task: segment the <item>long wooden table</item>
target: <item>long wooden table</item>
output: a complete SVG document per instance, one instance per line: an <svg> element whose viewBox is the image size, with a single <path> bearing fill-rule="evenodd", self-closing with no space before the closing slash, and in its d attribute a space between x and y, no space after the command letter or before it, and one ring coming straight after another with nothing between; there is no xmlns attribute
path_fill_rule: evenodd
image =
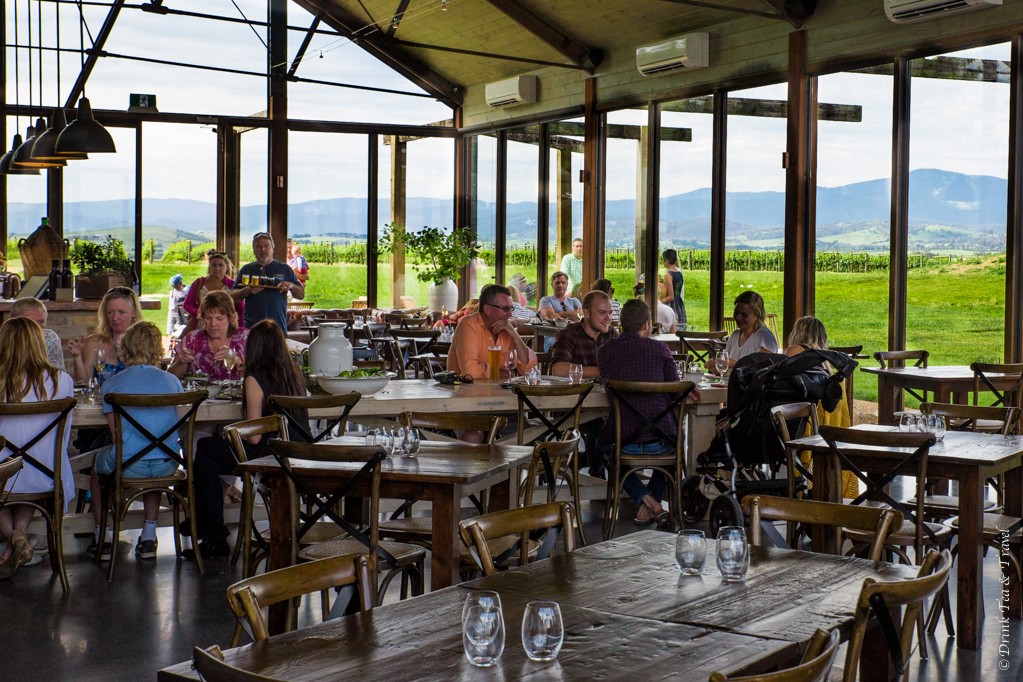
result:
<svg viewBox="0 0 1023 682"><path fill-rule="evenodd" d="M981 538L985 479L1005 474L1005 514L1018 517L1023 515L1023 437L950 431L929 452L927 471L929 476L958 480L960 509L958 529L959 549L957 572L957 646L976 650L980 647L983 591ZM788 442L800 450L811 450L813 457L815 498L826 501L841 502L840 468L823 438L814 436ZM843 446L841 451L866 473L884 474L912 452L905 448L891 448L889 456L866 455L849 446ZM1020 586L1013 580L1010 597L1010 608L1015 617L1019 617L1021 601ZM857 425L856 429L894 429L875 425ZM917 473L915 466L905 468L904 473L910 475Z"/></svg>
<svg viewBox="0 0 1023 682"><path fill-rule="evenodd" d="M500 508L517 499L517 478L509 474L530 460L532 448L512 445L476 445L458 441L441 443L423 442L417 458L389 458L382 463L380 495L387 498L429 500L432 505L431 589L439 589L458 582L460 547L457 531L460 514L460 501L469 495L488 488L492 491L491 505ZM290 504L271 504L269 513L271 537L268 564L270 571L291 564L297 519L290 514ZM327 491L350 478L362 468L361 463L295 462L292 471L313 491ZM287 479L275 458L267 456L239 464L238 470L260 475L269 487L274 500L288 500ZM271 609L270 632L279 632L283 625L286 606L281 609ZM356 489L355 494L369 491ZM358 440L347 438L340 442Z"/></svg>
<svg viewBox="0 0 1023 682"><path fill-rule="evenodd" d="M932 366L925 367L860 367L861 371L878 376L878 423L886 426L894 424L894 412L902 406L902 391L907 388L933 393L933 402L945 402L966 403L969 395L975 388L974 372L968 366ZM992 381L999 388L1009 388L1015 385L1018 380L1014 377L1006 378L1003 383L998 375L992 375Z"/></svg>
<svg viewBox="0 0 1023 682"><path fill-rule="evenodd" d="M268 676L292 680L333 679L516 679L528 677L563 679L659 679L704 680L715 670L731 676L765 671L796 658L816 628L839 629L847 636L853 620L854 605L864 579L897 580L915 576L916 568L789 550L754 548L746 582L725 585L717 574L713 542L709 543L707 562L700 577L681 577L674 563L674 534L644 531L500 574L280 636L224 652L229 664ZM472 668L463 654L459 612L469 589L485 589L500 592L505 619L506 641L503 655L492 670ZM526 602L539 599L559 602L565 625L565 643L555 663L532 663L524 654L518 630ZM160 681L197 679L188 662L160 671Z"/></svg>

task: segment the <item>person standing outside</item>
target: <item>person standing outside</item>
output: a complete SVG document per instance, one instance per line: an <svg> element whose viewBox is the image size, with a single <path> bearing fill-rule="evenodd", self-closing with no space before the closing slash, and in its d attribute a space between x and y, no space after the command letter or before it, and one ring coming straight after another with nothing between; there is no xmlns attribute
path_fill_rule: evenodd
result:
<svg viewBox="0 0 1023 682"><path fill-rule="evenodd" d="M464 317L457 326L448 355L447 369L462 376L469 375L475 380L487 380L489 373L488 348L499 344L501 348L500 361L503 376L507 375L511 352L515 351L514 369L523 374L537 364L537 356L523 341L511 323L511 316L513 308L510 291L505 286L493 284L484 287L480 296L479 311Z"/></svg>
<svg viewBox="0 0 1023 682"><path fill-rule="evenodd" d="M583 278L583 262L582 258L583 246L583 239L577 238L572 241L572 252L564 254L560 266L560 270L566 273L568 277L568 291L574 287L582 284Z"/></svg>
<svg viewBox="0 0 1023 682"><path fill-rule="evenodd" d="M666 271L664 279L664 287L660 301L669 306L675 314L678 325L683 326L687 324L687 316L684 304L684 278L678 263L678 252L674 249L667 249L662 252L662 262Z"/></svg>
<svg viewBox="0 0 1023 682"><path fill-rule="evenodd" d="M283 330L287 330L287 295L290 291L293 298L300 300L305 297L305 288L298 280L290 266L273 258L274 243L270 233L260 232L254 235L252 245L255 261L242 266L231 294L235 301L245 300L244 327L251 328L261 320L270 319L276 322ZM273 285L260 285L260 277L271 280Z"/></svg>

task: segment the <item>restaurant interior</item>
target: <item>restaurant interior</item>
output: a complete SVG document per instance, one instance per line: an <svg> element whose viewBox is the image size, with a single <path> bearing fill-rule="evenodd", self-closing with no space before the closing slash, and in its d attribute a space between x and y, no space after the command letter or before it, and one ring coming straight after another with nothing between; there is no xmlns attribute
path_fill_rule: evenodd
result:
<svg viewBox="0 0 1023 682"><path fill-rule="evenodd" d="M376 314L388 327L387 362L395 374L384 392L343 409L350 428L362 434L408 410L507 417L498 446L424 439L418 456L384 460L381 487L338 515L342 489L326 473L307 488L278 464L248 463L243 496L226 510L235 557L190 563L177 556L176 510L160 512L160 555L146 563L129 556L141 510L128 511L116 567L84 555L92 520L74 500L63 518L61 562L51 555L0 584L5 652L0 679L198 679L194 647L224 649L204 679L335 679L349 672L367 679L622 678L635 673L684 680L762 674L817 657L829 665L800 679L836 679L856 661L863 679L891 679L896 667L876 616L899 611L875 602L858 609L864 581L931 582L919 623L907 607L905 673L910 680L1023 679L1022 576L1023 446L1020 442L1023 341L1023 6L1014 0L273 0L264 3L181 0L0 0L6 46L0 67L3 140L15 140L0 164L0 244L32 230L40 205L60 239L99 239L73 231L94 203L117 197L114 222L129 227L125 248L143 288L162 199L202 200L215 247L240 265L255 234L268 231L283 262L288 239L305 235L314 202L344 196L354 208L336 220L337 235L365 249L355 278L292 314L300 347L317 338L316 322L356 317ZM776 283L762 293L781 348L800 317L847 314L834 342L860 363L842 386L852 422L889 426L905 412L969 402L1008 409L999 426L950 415L944 442L921 434L882 434L873 446L928 462L940 494L955 505L935 524L909 524L907 566L839 556L842 536L817 528L796 551L764 546L793 541L754 485L712 497L697 512L669 501L666 524L637 524L629 498L611 515L612 485L581 470L579 445L564 461L543 439L571 437L553 415L616 417L618 404L603 388L524 399L521 387L434 385L441 343L427 351L408 332L426 311L411 258L381 246L419 219L441 228L468 227L490 256L463 266L454 311L489 283L534 282L530 305L551 292L551 276L581 238L583 283L609 277L623 289L663 273L662 249L709 249L705 275L689 279L688 325L657 335L676 355L718 348L698 333L734 329L733 301L751 278L728 254L776 253ZM350 527L361 515L375 534L414 557L362 554L345 565L347 616L321 624L318 585L291 616L285 602L269 609L262 639L225 595L243 578L311 558L294 521ZM939 190L946 208L980 214L985 237L996 242L994 288L977 293L948 247L948 273L939 291L925 290L914 276L928 223L922 179L934 167L963 173ZM779 476L791 479L800 451L813 452L815 499L843 503L840 469L863 467L861 487L896 468L883 499L908 512L924 512L926 465L866 464L851 446L843 454L823 430L791 446ZM701 380L699 405L679 402L676 496L685 482L729 481L716 466L695 474L732 389ZM859 230L871 253L887 258L882 298L867 302L855 287L822 286L821 256ZM488 508L531 506L534 483L560 533L523 535L521 553L466 522ZM725 573L719 527L763 513L764 530L750 521L749 572L735 582ZM982 305L992 316L955 338L955 355L898 355L931 343L936 314L967 318ZM553 600L563 634L551 657L533 656L525 630L532 611ZM464 602L481 590L497 591L502 653L471 655L495 646L465 624L493 612ZM706 533L708 565L690 577L672 552L682 527ZM859 557L905 518L873 510ZM197 429L240 419L238 402L198 408ZM881 183L870 209L835 199L868 179ZM98 405L78 405L68 428L103 425ZM291 506L251 500L254 475ZM483 548L515 566L490 576ZM54 157L32 156L44 132L55 140ZM38 550L46 546L47 524L40 515L31 526ZM172 73L185 80L184 95L164 95ZM255 539L247 536L245 505L255 506ZM874 391L866 412L851 380ZM640 295L656 310L659 289L648 285ZM1004 184L980 187L991 165ZM922 546L957 550L925 560ZM450 462L460 455L479 466L467 472ZM756 233L754 215L778 228ZM930 525L957 539L938 543ZM367 593L378 607L360 615Z"/></svg>

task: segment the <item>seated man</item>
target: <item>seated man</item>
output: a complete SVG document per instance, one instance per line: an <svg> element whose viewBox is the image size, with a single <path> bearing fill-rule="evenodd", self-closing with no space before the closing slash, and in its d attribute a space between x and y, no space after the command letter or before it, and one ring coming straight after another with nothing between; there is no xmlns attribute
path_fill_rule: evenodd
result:
<svg viewBox="0 0 1023 682"><path fill-rule="evenodd" d="M514 368L520 373L524 373L537 364L537 356L523 341L512 324L510 319L513 308L511 296L507 286L492 284L484 287L480 294L479 311L463 318L457 325L448 355L447 370L470 376L475 380L486 380L489 374L488 347L501 345L501 376L508 376L508 367L511 351L515 352Z"/></svg>
<svg viewBox="0 0 1023 682"><path fill-rule="evenodd" d="M582 304L579 300L568 295L568 277L564 272L558 271L551 276L551 283L554 294L543 297L538 306L539 316L548 320L565 319L572 321L580 320Z"/></svg>
<svg viewBox="0 0 1023 682"><path fill-rule="evenodd" d="M621 315L621 335L601 346L597 358L600 377L604 380L655 382L679 381L679 376L671 351L665 343L649 338L652 328L649 305L641 299L631 299L623 305ZM640 526L668 520L668 514L661 505L667 480L661 471L653 471L648 488L635 476L628 477L623 484L625 490L633 500L638 509L634 523ZM623 411L621 429L623 441L629 443L621 449L631 454L671 452L675 443L665 443L629 411ZM641 412L652 417L670 405L666 395L655 395L637 396L630 403ZM668 413L655 424L666 434L676 434L678 427L674 415ZM614 440L614 430L605 428L604 437L608 443Z"/></svg>
<svg viewBox="0 0 1023 682"><path fill-rule="evenodd" d="M582 365L584 379L599 377L597 362L597 351L607 342L618 336L617 330L611 328L612 303L607 294L601 291L591 291L583 298L582 305L583 320L579 323L570 325L558 333L551 351L551 375L567 377L572 364ZM584 436L590 475L601 477L603 472L603 448L598 435L606 420L602 417L582 424L581 429Z"/></svg>
<svg viewBox="0 0 1023 682"><path fill-rule="evenodd" d="M10 307L10 318L26 317L36 322L43 330L47 356L51 364L61 370L67 370L60 338L54 330L46 328L48 312L43 302L35 298L17 299Z"/></svg>

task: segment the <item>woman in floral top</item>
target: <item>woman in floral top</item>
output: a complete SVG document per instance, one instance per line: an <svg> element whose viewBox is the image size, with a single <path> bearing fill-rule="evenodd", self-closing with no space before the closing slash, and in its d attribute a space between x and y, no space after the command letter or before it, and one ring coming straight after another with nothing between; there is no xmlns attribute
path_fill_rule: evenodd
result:
<svg viewBox="0 0 1023 682"><path fill-rule="evenodd" d="M190 373L199 373L208 375L212 381L241 377L244 373L244 360L248 329L240 328L237 313L231 296L222 290L208 293L198 311L205 326L186 335L180 346L174 362L169 369L171 373L180 378ZM235 366L229 371L223 360L233 351Z"/></svg>

